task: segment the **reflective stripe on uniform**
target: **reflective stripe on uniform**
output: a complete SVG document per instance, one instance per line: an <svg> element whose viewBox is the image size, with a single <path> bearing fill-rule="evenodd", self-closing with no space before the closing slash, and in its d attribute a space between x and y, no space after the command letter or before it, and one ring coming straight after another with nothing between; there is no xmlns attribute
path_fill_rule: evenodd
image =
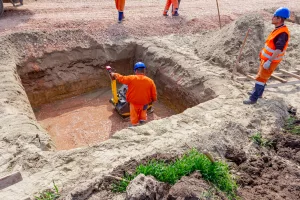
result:
<svg viewBox="0 0 300 200"><path fill-rule="evenodd" d="M272 49L266 45L265 44L265 49L270 52L273 53L276 51Z"/></svg>
<svg viewBox="0 0 300 200"><path fill-rule="evenodd" d="M272 57L266 53L263 51L262 50L262 55L267 58L270 59Z"/></svg>
<svg viewBox="0 0 300 200"><path fill-rule="evenodd" d="M264 49L263 51L262 49L262 55L268 59L269 59L273 56L268 55L270 54L265 53ZM277 60L275 61L280 60L283 58L284 52L282 55L282 53L278 55L274 60Z"/></svg>

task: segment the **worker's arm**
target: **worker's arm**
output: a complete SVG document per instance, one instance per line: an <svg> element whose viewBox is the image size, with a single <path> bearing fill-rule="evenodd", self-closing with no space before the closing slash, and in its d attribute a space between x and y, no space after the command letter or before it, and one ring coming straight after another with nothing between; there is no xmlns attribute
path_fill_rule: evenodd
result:
<svg viewBox="0 0 300 200"><path fill-rule="evenodd" d="M275 50L270 59L265 62L263 66L265 69L269 69L272 61L280 54L281 54L287 41L288 41L288 34L286 33L282 33L278 35L274 38L274 42L276 50Z"/></svg>
<svg viewBox="0 0 300 200"><path fill-rule="evenodd" d="M156 87L154 83L154 81L151 88L151 94L152 102L156 101L157 99L157 94Z"/></svg>
<svg viewBox="0 0 300 200"><path fill-rule="evenodd" d="M280 53L281 53L283 52L279 49L276 49L270 59L265 62L263 66L264 69L269 69L272 62Z"/></svg>
<svg viewBox="0 0 300 200"><path fill-rule="evenodd" d="M273 54L269 60L272 62L280 53L281 53L283 52L279 49L276 49Z"/></svg>
<svg viewBox="0 0 300 200"><path fill-rule="evenodd" d="M120 83L128 85L131 81L132 77L133 76L123 76L117 73L111 73L111 76L117 79Z"/></svg>

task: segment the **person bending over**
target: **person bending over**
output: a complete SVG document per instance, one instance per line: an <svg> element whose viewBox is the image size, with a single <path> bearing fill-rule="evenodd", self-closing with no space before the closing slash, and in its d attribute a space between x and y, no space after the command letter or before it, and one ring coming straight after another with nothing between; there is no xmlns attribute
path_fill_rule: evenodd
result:
<svg viewBox="0 0 300 200"><path fill-rule="evenodd" d="M128 90L126 94L126 99L130 106L130 119L132 126L136 126L144 123L147 119L147 109L149 104L157 100L157 94L156 87L154 81L145 75L146 71L146 65L141 62L137 62L134 66L134 71L135 75L123 76L117 73L110 74L120 82L120 83L128 85Z"/></svg>

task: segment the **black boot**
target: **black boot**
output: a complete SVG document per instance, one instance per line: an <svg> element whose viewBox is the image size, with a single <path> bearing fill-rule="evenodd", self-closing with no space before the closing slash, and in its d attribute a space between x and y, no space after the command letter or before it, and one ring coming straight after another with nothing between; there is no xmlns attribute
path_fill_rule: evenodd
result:
<svg viewBox="0 0 300 200"><path fill-rule="evenodd" d="M256 83L254 89L254 90L248 100L243 101L244 104L254 104L256 103L258 98L261 97L264 91L265 87L266 86L259 83Z"/></svg>

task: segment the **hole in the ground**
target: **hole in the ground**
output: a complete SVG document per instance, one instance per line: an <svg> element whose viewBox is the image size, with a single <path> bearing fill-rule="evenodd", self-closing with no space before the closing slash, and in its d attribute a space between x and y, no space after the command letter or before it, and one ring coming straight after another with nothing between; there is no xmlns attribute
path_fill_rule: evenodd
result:
<svg viewBox="0 0 300 200"><path fill-rule="evenodd" d="M88 49L78 48L68 51L47 53L40 57L27 60L17 66L19 75L37 119L42 126L51 136L57 150L68 149L83 146L89 146L107 139L118 130L128 127L129 123L129 118L124 119L118 115L113 106L109 101L112 96L109 77L105 68L106 65L110 65L119 73L127 75L132 74L134 62L142 60L148 66L147 71L147 75L155 81L158 92L158 101L154 105L155 112L148 115L149 121L166 117L181 112L187 108L208 100L214 98L214 92L209 89L205 89L202 82L197 82L193 85L187 84L187 87L179 83L188 78L184 70L179 67L169 58L159 58L152 53L147 53L147 49L131 43L123 46L112 45L114 46L104 45Z"/></svg>

